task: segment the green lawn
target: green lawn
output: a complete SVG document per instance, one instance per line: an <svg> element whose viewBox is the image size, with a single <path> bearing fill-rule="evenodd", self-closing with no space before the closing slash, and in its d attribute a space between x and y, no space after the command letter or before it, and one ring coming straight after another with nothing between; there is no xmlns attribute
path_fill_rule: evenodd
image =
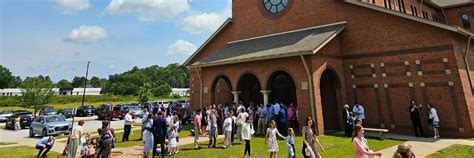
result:
<svg viewBox="0 0 474 158"><path fill-rule="evenodd" d="M3 158L31 158L35 157L39 150L35 149L34 147L22 146L16 146L14 147L10 147L0 148L0 157ZM61 154L53 151L49 151L48 153L48 157L53 158L59 157L60 155Z"/></svg>
<svg viewBox="0 0 474 158"><path fill-rule="evenodd" d="M12 142L0 142L0 146L5 145L17 144L18 143Z"/></svg>
<svg viewBox="0 0 474 158"><path fill-rule="evenodd" d="M199 145L204 149L197 151L193 150L193 145L191 144L180 147L180 153L175 157L196 157L200 156L209 157L235 157L233 158L243 157L244 145L236 144L230 149L222 149L222 138L218 142L219 148L215 149L207 149L207 142L203 142ZM338 136L320 136L319 138L326 151L327 152L321 153L322 157L327 157L350 158L354 157L354 150L351 142L351 138L342 137ZM267 147L264 142L264 138L260 137L255 137L251 142L251 147L252 157L268 157ZM383 140L368 138L369 146L370 144L371 150L375 151L383 149L402 143L404 141L387 139ZM287 153L287 149L284 141L280 139L279 144L279 149L280 149L278 153L279 157L286 157ZM296 147L297 157L301 157L302 140L300 135L296 139L295 149Z"/></svg>
<svg viewBox="0 0 474 158"><path fill-rule="evenodd" d="M462 145L452 145L448 147L438 151L428 156L428 158L457 158L472 157L474 154L474 146Z"/></svg>

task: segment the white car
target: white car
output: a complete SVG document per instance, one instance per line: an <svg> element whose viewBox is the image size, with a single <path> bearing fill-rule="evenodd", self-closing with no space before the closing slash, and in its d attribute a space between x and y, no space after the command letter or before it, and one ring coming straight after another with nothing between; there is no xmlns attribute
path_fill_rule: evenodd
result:
<svg viewBox="0 0 474 158"><path fill-rule="evenodd" d="M13 115L13 111L11 110L3 110L0 114L0 122L4 122L8 120L7 119Z"/></svg>
<svg viewBox="0 0 474 158"><path fill-rule="evenodd" d="M169 107L170 103L169 101L158 101L158 104L160 107L167 108Z"/></svg>

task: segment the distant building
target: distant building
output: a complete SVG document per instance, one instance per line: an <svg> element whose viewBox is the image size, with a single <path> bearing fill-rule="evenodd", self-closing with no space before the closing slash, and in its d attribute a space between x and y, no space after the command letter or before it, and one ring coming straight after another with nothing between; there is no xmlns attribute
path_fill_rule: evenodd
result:
<svg viewBox="0 0 474 158"><path fill-rule="evenodd" d="M171 91L170 95L175 94L177 94L181 96L189 96L189 88L172 88L172 93Z"/></svg>
<svg viewBox="0 0 474 158"><path fill-rule="evenodd" d="M53 88L53 92L54 91L56 95L83 95L84 89L85 88ZM0 96L22 96L22 89L20 88L8 88L4 89L0 89ZM100 95L101 89L102 88L86 88L85 93L85 95Z"/></svg>

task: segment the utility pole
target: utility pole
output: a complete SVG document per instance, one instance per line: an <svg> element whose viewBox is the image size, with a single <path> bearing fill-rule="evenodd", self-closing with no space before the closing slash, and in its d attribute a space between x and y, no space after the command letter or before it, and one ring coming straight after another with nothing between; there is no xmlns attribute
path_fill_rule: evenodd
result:
<svg viewBox="0 0 474 158"><path fill-rule="evenodd" d="M84 86L82 98L82 102L81 107L84 106L85 96L86 89L87 83L88 72L89 66L91 62L89 61L88 60L86 71L85 81L84 82ZM74 126L75 118L76 112L77 114L77 110L75 107L73 110L72 123L72 127Z"/></svg>

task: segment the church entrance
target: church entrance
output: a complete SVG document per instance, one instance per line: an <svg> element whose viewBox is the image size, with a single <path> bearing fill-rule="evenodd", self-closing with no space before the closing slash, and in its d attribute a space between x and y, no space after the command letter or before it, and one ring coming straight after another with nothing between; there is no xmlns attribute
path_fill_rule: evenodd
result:
<svg viewBox="0 0 474 158"><path fill-rule="evenodd" d="M322 107L323 112L324 128L326 130L340 130L339 123L339 118L340 120L342 116L338 115L343 112L342 111L338 111L338 106L342 106L343 105L338 105L337 100L337 94L339 89L340 91L340 84L338 79L336 75L332 70L326 69L321 76L320 83L320 91Z"/></svg>
<svg viewBox="0 0 474 158"><path fill-rule="evenodd" d="M270 96L269 94L270 102L268 102L273 104L273 103L277 102L281 103L281 102L286 105L290 105L288 104L291 103L297 104L295 83L292 77L287 72L283 71L276 71L271 75L269 80L268 82L268 86L271 91Z"/></svg>
<svg viewBox="0 0 474 158"><path fill-rule="evenodd" d="M216 104L217 105L221 104L222 106L227 103L232 103L232 99L233 99L231 91L232 91L231 83L229 79L225 76L218 76L214 81L212 85L211 94L211 100L212 104ZM206 106L208 105L204 105L202 106Z"/></svg>
<svg viewBox="0 0 474 158"><path fill-rule="evenodd" d="M260 83L257 77L254 75L250 73L245 73L247 74L242 75L238 82L237 89L237 91L241 91L240 95L239 96L239 100L243 102L244 105L250 105L252 102L254 105L258 105L262 103L263 103L263 96L260 91L261 89Z"/></svg>

